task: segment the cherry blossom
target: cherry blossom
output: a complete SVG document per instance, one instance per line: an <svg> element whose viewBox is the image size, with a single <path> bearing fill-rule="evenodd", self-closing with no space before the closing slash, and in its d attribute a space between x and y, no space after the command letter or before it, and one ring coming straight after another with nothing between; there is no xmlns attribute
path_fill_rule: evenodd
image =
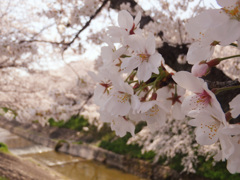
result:
<svg viewBox="0 0 240 180"><path fill-rule="evenodd" d="M181 105L183 101L183 95L185 94L185 90L181 87L176 85L170 85L159 89L156 91L157 95L157 101L160 101L169 111L169 112L174 119L181 120L185 117L185 114L182 112Z"/></svg>
<svg viewBox="0 0 240 180"><path fill-rule="evenodd" d="M210 68L209 68L208 64L204 63L200 63L202 62L198 63L195 63L192 68L191 71L192 74L197 77L201 77L207 74L208 73Z"/></svg>
<svg viewBox="0 0 240 180"><path fill-rule="evenodd" d="M102 122L106 122L111 123L111 129L115 131L116 135L123 137L128 132L130 132L133 137L135 135L134 130L135 132L135 125L126 117L128 116L112 116L109 114L105 112L101 112L100 114L101 114L100 118Z"/></svg>
<svg viewBox="0 0 240 180"><path fill-rule="evenodd" d="M196 139L199 144L204 145L209 145L215 143L219 138L219 129L221 129L225 126L223 125L226 124L225 115L222 111L217 111L217 110L213 108L210 110L202 110L194 119L189 121L189 124L197 127L196 130Z"/></svg>
<svg viewBox="0 0 240 180"><path fill-rule="evenodd" d="M139 110L140 116L142 120L147 122L147 125L152 132L154 132L160 129L160 127L164 125L166 120L166 113L167 109L158 101L154 100L152 101L144 102L140 105Z"/></svg>
<svg viewBox="0 0 240 180"><path fill-rule="evenodd" d="M124 58L121 67L123 70L123 72L132 72L133 69L138 68L137 75L138 80L141 81L146 81L151 77L152 73L158 74L159 73L158 68L164 61L162 57L155 49L155 44L154 35L150 34L146 40L142 37L137 35L131 36L128 41L130 48L134 50L134 54L133 56L128 58Z"/></svg>
<svg viewBox="0 0 240 180"><path fill-rule="evenodd" d="M239 31L240 27L239 0L217 0L218 4L223 8L204 11L200 14L194 9L194 13L199 15L189 20L186 27L184 17L171 10L187 11L186 1L179 1L174 2L158 1L162 6L161 11L145 11L139 5L141 1L136 1L136 7L131 4L119 4L115 1L81 1L57 0L47 5L38 7L46 7L40 11L32 7L34 11L25 16L37 20L39 15L53 19L49 21L41 20L45 24L37 23L39 27L21 20L20 16L15 19L13 15L5 14L16 11L11 8L11 4L3 3L1 8L2 24L0 50L2 73L2 85L1 97L9 93L10 88L5 88L11 78L11 84L17 82L17 75L12 76L16 71L7 78L5 76L11 68L5 69L5 60L14 59L13 64L25 69L25 60L33 59L31 55L39 54L41 59L45 49L55 55L50 58L49 53L44 54L48 59L63 59L69 55L79 55L85 52L85 40L91 43L90 54L85 59L95 54L94 49L94 44L100 45L101 53L97 66L98 72L89 72L96 85L85 77L78 77L77 84L72 83L75 79L65 84L62 79L56 87L57 91L49 94L54 102L45 101L41 104L35 103L44 97L39 95L40 99L33 97L35 107L28 106L30 96L21 96L23 104L17 102L19 94L1 99L2 106L6 104L16 109L17 115L16 119L21 122L37 120L40 124L45 125L50 117L65 121L73 114L86 115L81 110L86 108L87 104L93 100L99 107L89 108L87 115L94 116L96 122L107 122L118 136L124 136L128 131L134 137L135 126L138 122L143 121L147 122L140 144L146 150L155 150L157 159L160 155L171 159L179 153L186 154L181 163L184 167L183 171L194 172L194 166L198 159L197 155L207 155L207 159L221 147L220 159L228 161L227 169L232 173L239 172L239 124L229 124L222 109L213 92L209 90L206 82L199 78L209 73L210 69L218 64L221 59L230 59L224 53L222 58L216 58L214 62L210 60L217 46L239 46L240 36ZM165 65L162 56L157 51L162 52L168 65L172 65L171 56L185 57L187 47L192 41L187 56L188 63L193 64L192 73L184 72L179 72L172 76ZM226 114L232 114L233 118L239 117L239 107L240 99L238 94L230 103L230 109ZM114 15L118 11L118 25L107 28L103 25L110 23L114 24ZM83 95L92 94L94 85L95 87L93 99L82 101ZM142 23L143 29L139 29L141 15L140 10L145 15ZM176 70L181 69L186 65L175 65L171 67ZM29 93L34 94L41 89L29 88ZM196 126L196 142L192 129ZM27 89L24 83L31 79L21 81L24 86L22 90ZM77 68L74 76L81 72L81 68ZM13 110L10 115L10 119L16 116ZM68 73L62 73L63 78L68 78ZM14 90L18 90L20 86L16 84ZM101 112L100 121L98 115L97 110ZM41 84L47 84L45 78ZM129 11L121 11L121 7ZM22 27L20 31L14 27ZM67 90L60 90L60 88L67 88ZM201 145L209 145L199 147L197 143ZM93 85L87 88L88 83ZM94 21L100 25L95 26ZM144 23L151 20L147 25ZM57 51L52 50L58 47ZM90 66L86 65L89 71ZM174 84L173 79L178 83ZM27 30L22 32L22 28ZM170 53L165 53L173 49Z"/></svg>
<svg viewBox="0 0 240 180"><path fill-rule="evenodd" d="M208 61L211 57L214 51L214 46L219 45L226 46L240 38L239 32L240 26L239 15L239 5L235 2L235 6L234 10L219 9L215 9L207 10L195 17L189 20L188 24L186 26L187 31L190 35L195 41L190 47L187 56L187 60L190 64L194 64L203 60L207 60ZM219 3L230 6L234 4L231 0L224 3ZM233 1L236 2L240 3L238 1Z"/></svg>
<svg viewBox="0 0 240 180"><path fill-rule="evenodd" d="M175 73L172 77L177 84L183 88L188 90L192 92L193 94L186 97L185 98L182 103L182 108L183 112L187 114L191 112L192 113L196 113L204 109L211 107L213 107L217 109L221 109L221 107L213 92L208 89L207 83L203 81L203 79L198 78L192 75L191 73L183 71L182 71Z"/></svg>
<svg viewBox="0 0 240 180"><path fill-rule="evenodd" d="M235 125L230 125L222 129L222 133L223 133L229 136L228 142L228 146L226 146L222 147L222 151L220 152L218 156L223 154L221 153L225 151L231 152L227 155L229 156L223 156L222 158L223 160L227 159L227 168L229 172L233 174L236 173L240 173L240 158L239 154L240 142L240 125L238 124L233 124Z"/></svg>
<svg viewBox="0 0 240 180"><path fill-rule="evenodd" d="M238 0L231 0L227 1L221 0L217 0L218 3L221 7L222 5L222 10L226 13L232 18L237 20L240 21L240 1Z"/></svg>
<svg viewBox="0 0 240 180"><path fill-rule="evenodd" d="M124 47L122 47L116 50L115 46L114 45L111 45L107 46L103 46L101 49L101 55L103 62L105 68L112 69L113 72L115 68L115 71L118 71L119 67L118 68L119 64L121 64L120 60L119 60L121 55L122 55L126 52L126 48Z"/></svg>
<svg viewBox="0 0 240 180"><path fill-rule="evenodd" d="M239 154L240 150L240 138L239 136L235 136L231 138L232 142L234 146L234 151L227 160L227 168L229 172L233 174L238 173L240 173L240 158Z"/></svg>
<svg viewBox="0 0 240 180"><path fill-rule="evenodd" d="M120 81L115 83L111 92L111 93L106 101L105 100L103 107L102 105L102 110L106 110L108 113L114 116L124 116L128 114L132 107L131 104L132 102L133 104L136 98L133 97L137 95L135 95L133 94L133 90L131 86L126 83Z"/></svg>
<svg viewBox="0 0 240 180"><path fill-rule="evenodd" d="M106 98L109 96L110 92L111 89L113 84L112 85L112 80L113 74L109 73L105 72L107 71L102 70L101 72L100 70L98 74L94 74L96 73L90 71L88 72L90 76L91 76L93 80L95 80L97 84L95 90L94 89L94 94L93 99L96 104L100 106L105 102Z"/></svg>
<svg viewBox="0 0 240 180"><path fill-rule="evenodd" d="M115 26L108 27L108 31L107 32L114 41L115 42L122 42L125 46L125 39L130 35L136 34L135 33L140 31L139 28L139 24L141 17L141 13L139 12L133 21L133 18L129 12L125 10L123 10L119 12L118 17L118 23L119 27Z"/></svg>
<svg viewBox="0 0 240 180"><path fill-rule="evenodd" d="M229 103L231 110L231 114L233 118L237 118L239 116L240 112L240 94L238 95Z"/></svg>

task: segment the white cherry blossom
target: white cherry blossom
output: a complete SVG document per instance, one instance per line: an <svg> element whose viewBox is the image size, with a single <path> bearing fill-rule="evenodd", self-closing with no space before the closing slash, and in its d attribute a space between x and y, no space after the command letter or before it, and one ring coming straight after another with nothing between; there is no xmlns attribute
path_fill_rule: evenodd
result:
<svg viewBox="0 0 240 180"><path fill-rule="evenodd" d="M226 123L225 116L225 114L221 111L215 110L217 109L212 108L211 110L202 110L194 119L189 121L189 124L197 127L196 132L196 139L199 144L204 145L210 145L216 142L219 138L219 129L222 129Z"/></svg>
<svg viewBox="0 0 240 180"><path fill-rule="evenodd" d="M114 85L111 93L108 98L105 102L103 106L102 105L102 110L106 110L110 115L117 116L124 116L128 115L129 111L132 109L132 105L130 104L136 104L135 102L136 98L134 97L137 96L133 94L133 90L131 86L121 81L114 81L115 84L112 85Z"/></svg>
<svg viewBox="0 0 240 180"><path fill-rule="evenodd" d="M168 111L168 109L162 104L158 101L154 100L153 101L143 102L139 108L139 112L141 116L140 116L142 120L147 122L147 125L152 132L154 132L160 129L160 127L164 125L166 120L166 111Z"/></svg>
<svg viewBox="0 0 240 180"><path fill-rule="evenodd" d="M101 114L100 119L102 122L106 122L111 123L111 129L115 131L116 135L123 137L128 132L130 132L133 137L135 135L134 130L135 132L135 126L127 117L123 116L112 116L108 113L104 112L99 113Z"/></svg>
<svg viewBox="0 0 240 180"><path fill-rule="evenodd" d="M203 79L195 77L191 73L183 71L182 71L175 73L172 77L177 84L183 88L188 90L192 92L193 94L186 97L185 98L182 103L182 108L183 112L187 115L187 114L191 113L192 116L202 110L211 107L213 107L220 110L222 108L221 107L213 92L208 89L207 83L203 81Z"/></svg>
<svg viewBox="0 0 240 180"><path fill-rule="evenodd" d="M103 66L108 69L117 71L121 68L117 67L118 66L121 64L120 60L119 60L121 55L122 55L126 52L126 48L124 47L122 47L116 50L115 47L113 48L110 46L103 46L101 49L101 55L103 62Z"/></svg>
<svg viewBox="0 0 240 180"><path fill-rule="evenodd" d="M238 95L229 103L231 110L231 114L233 118L237 118L239 116L240 112L240 94Z"/></svg>
<svg viewBox="0 0 240 180"><path fill-rule="evenodd" d="M186 115L182 112L181 105L183 101L183 95L185 94L185 90L181 87L176 85L171 85L173 86L166 86L157 90L156 92L157 94L157 98L156 100L161 102L165 108L166 107L169 111L169 112L174 119L182 120L185 116Z"/></svg>
<svg viewBox="0 0 240 180"><path fill-rule="evenodd" d="M107 32L113 40L115 42L120 42L124 44L125 46L125 39L128 38L129 34L130 35L136 34L135 33L140 31L139 27L139 23L141 18L141 14L139 11L137 15L134 20L133 18L129 12L125 10L123 10L119 12L118 17L118 23L119 27L115 26L108 27L108 31Z"/></svg>
<svg viewBox="0 0 240 180"><path fill-rule="evenodd" d="M222 151L221 150L220 155L222 155L222 152L226 151L231 151L228 156L222 157L223 160L227 159L227 168L229 172L233 174L236 173L240 173L240 158L239 154L240 148L240 125L238 124L232 124L222 129L222 133L223 133L229 136L229 140L228 141L231 146L227 145L229 146L222 147Z"/></svg>
<svg viewBox="0 0 240 180"><path fill-rule="evenodd" d="M234 146L234 151L231 155L227 160L227 168L229 172L233 174L238 173L240 173L240 158L239 154L240 150L240 138L239 136L235 136L231 138L232 142Z"/></svg>
<svg viewBox="0 0 240 180"><path fill-rule="evenodd" d="M230 8L236 5L237 2L239 2L239 0L231 0L225 1L227 0L217 0L217 2L221 7Z"/></svg>
<svg viewBox="0 0 240 180"><path fill-rule="evenodd" d="M94 92L93 99L96 104L100 106L102 106L103 105L110 94L110 90L112 89L113 83L111 82L118 80L119 76L120 75L116 73L112 73L108 71L105 70L107 69L100 69L98 73L98 74L93 73L95 72L91 72L89 71L88 73L97 84L95 89Z"/></svg>
<svg viewBox="0 0 240 180"><path fill-rule="evenodd" d="M239 0L237 5L236 3L234 10L228 11L225 9L215 9L207 10L195 17L189 20L188 25L187 23L186 28L189 34L195 41L190 47L187 56L187 60L190 64L194 64L203 60L209 61L214 51L214 46L219 45L226 46L240 38L239 28L240 30L239 7ZM229 2L229 6L233 5L232 1L226 1L224 4L225 6Z"/></svg>
<svg viewBox="0 0 240 180"><path fill-rule="evenodd" d="M155 42L154 35L150 34L146 41L143 37L136 35L131 36L128 41L130 48L134 50L134 55L128 58L124 58L121 67L123 70L123 72L132 72L133 69L138 68L137 73L137 77L139 81L146 81L151 77L152 73L158 74L159 73L158 68L164 61L162 57L155 49Z"/></svg>

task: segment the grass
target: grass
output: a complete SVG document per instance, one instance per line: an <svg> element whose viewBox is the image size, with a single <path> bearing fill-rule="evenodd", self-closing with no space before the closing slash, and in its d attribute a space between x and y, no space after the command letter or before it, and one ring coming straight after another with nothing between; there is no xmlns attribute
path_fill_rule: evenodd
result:
<svg viewBox="0 0 240 180"><path fill-rule="evenodd" d="M51 118L48 122L49 122L50 126L58 127L62 128L66 128L74 130L80 131L84 128L83 127L89 126L88 120L86 119L82 116L72 116L68 121L64 122L63 120L59 121L55 121L55 120Z"/></svg>
<svg viewBox="0 0 240 180"><path fill-rule="evenodd" d="M0 180L9 180L7 178L0 176Z"/></svg>
<svg viewBox="0 0 240 180"><path fill-rule="evenodd" d="M7 145L1 142L0 143L0 152L8 153L9 151Z"/></svg>
<svg viewBox="0 0 240 180"><path fill-rule="evenodd" d="M129 156L131 158L140 158L138 159L148 160L152 161L155 155L156 154L152 151L146 152L143 154L141 152L142 147L136 144L127 144L128 139L131 137L130 133L128 133L128 134L121 138L114 138L110 141L106 140L102 140L99 146L100 147L116 153Z"/></svg>
<svg viewBox="0 0 240 180"><path fill-rule="evenodd" d="M152 162L155 156L155 152L151 151L143 153L142 155L141 151L142 147L136 144L127 144L128 139L132 136L129 132L123 137L117 137L114 132L110 128L108 124L105 124L99 132L96 127L89 124L87 119L82 116L72 116L68 122L60 121L55 122L52 118L49 121L50 126L54 126L58 127L67 128L83 132L87 136L91 136L92 139L87 143L89 143L95 140L99 140L98 146L107 150L120 154L125 155L131 158L136 158ZM198 160L199 160L197 167L195 167L196 171L196 175L198 176L215 180L226 180L224 179L233 180L240 180L240 174L230 174L226 168L226 162L217 162L215 166L213 166L213 158L212 158L205 162L205 157L199 156ZM169 159L167 165L171 168L179 172L183 171L183 167L181 164L182 158L187 155L178 154L170 160ZM135 133L138 133L147 123L142 122L136 125ZM167 157L160 157L158 163L159 164L165 164ZM90 131L86 132L82 131L83 127L88 127ZM82 144L84 142L80 141L75 143Z"/></svg>
<svg viewBox="0 0 240 180"><path fill-rule="evenodd" d="M213 158L211 158L207 161L205 161L205 157L201 156L199 156L199 165L196 169L197 171L196 175L197 174L207 178L215 180L240 180L240 174L233 174L229 173L227 169L226 168L227 163L225 162L217 162L215 166L213 166L213 162L214 162Z"/></svg>
<svg viewBox="0 0 240 180"><path fill-rule="evenodd" d="M137 144L127 144L127 142L131 136L131 135L132 134L128 133L123 137L116 137L114 132L110 132L112 133L109 133L104 136L103 137L99 145L99 147L103 148L116 153L120 154L125 155L131 158L136 158L150 161L154 161L153 160L155 156L155 152L151 151L143 153L143 155L141 151L142 147ZM146 127L146 123L140 122L136 127L135 133L138 133L145 125Z"/></svg>

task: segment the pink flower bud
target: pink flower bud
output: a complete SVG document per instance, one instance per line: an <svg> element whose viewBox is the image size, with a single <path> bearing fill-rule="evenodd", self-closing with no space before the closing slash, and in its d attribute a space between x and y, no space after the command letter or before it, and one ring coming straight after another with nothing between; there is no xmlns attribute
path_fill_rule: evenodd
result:
<svg viewBox="0 0 240 180"><path fill-rule="evenodd" d="M194 64L191 70L192 74L196 77L201 77L205 75L209 72L209 66L205 63L199 63L201 64L197 63L195 64Z"/></svg>

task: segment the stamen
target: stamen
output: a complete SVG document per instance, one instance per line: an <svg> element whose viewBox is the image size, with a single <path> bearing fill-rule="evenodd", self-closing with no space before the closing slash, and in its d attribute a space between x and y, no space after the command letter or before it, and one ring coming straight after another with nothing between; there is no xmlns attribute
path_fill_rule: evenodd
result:
<svg viewBox="0 0 240 180"><path fill-rule="evenodd" d="M138 54L138 55L141 59L142 63L144 61L148 61L150 56L149 54Z"/></svg>

